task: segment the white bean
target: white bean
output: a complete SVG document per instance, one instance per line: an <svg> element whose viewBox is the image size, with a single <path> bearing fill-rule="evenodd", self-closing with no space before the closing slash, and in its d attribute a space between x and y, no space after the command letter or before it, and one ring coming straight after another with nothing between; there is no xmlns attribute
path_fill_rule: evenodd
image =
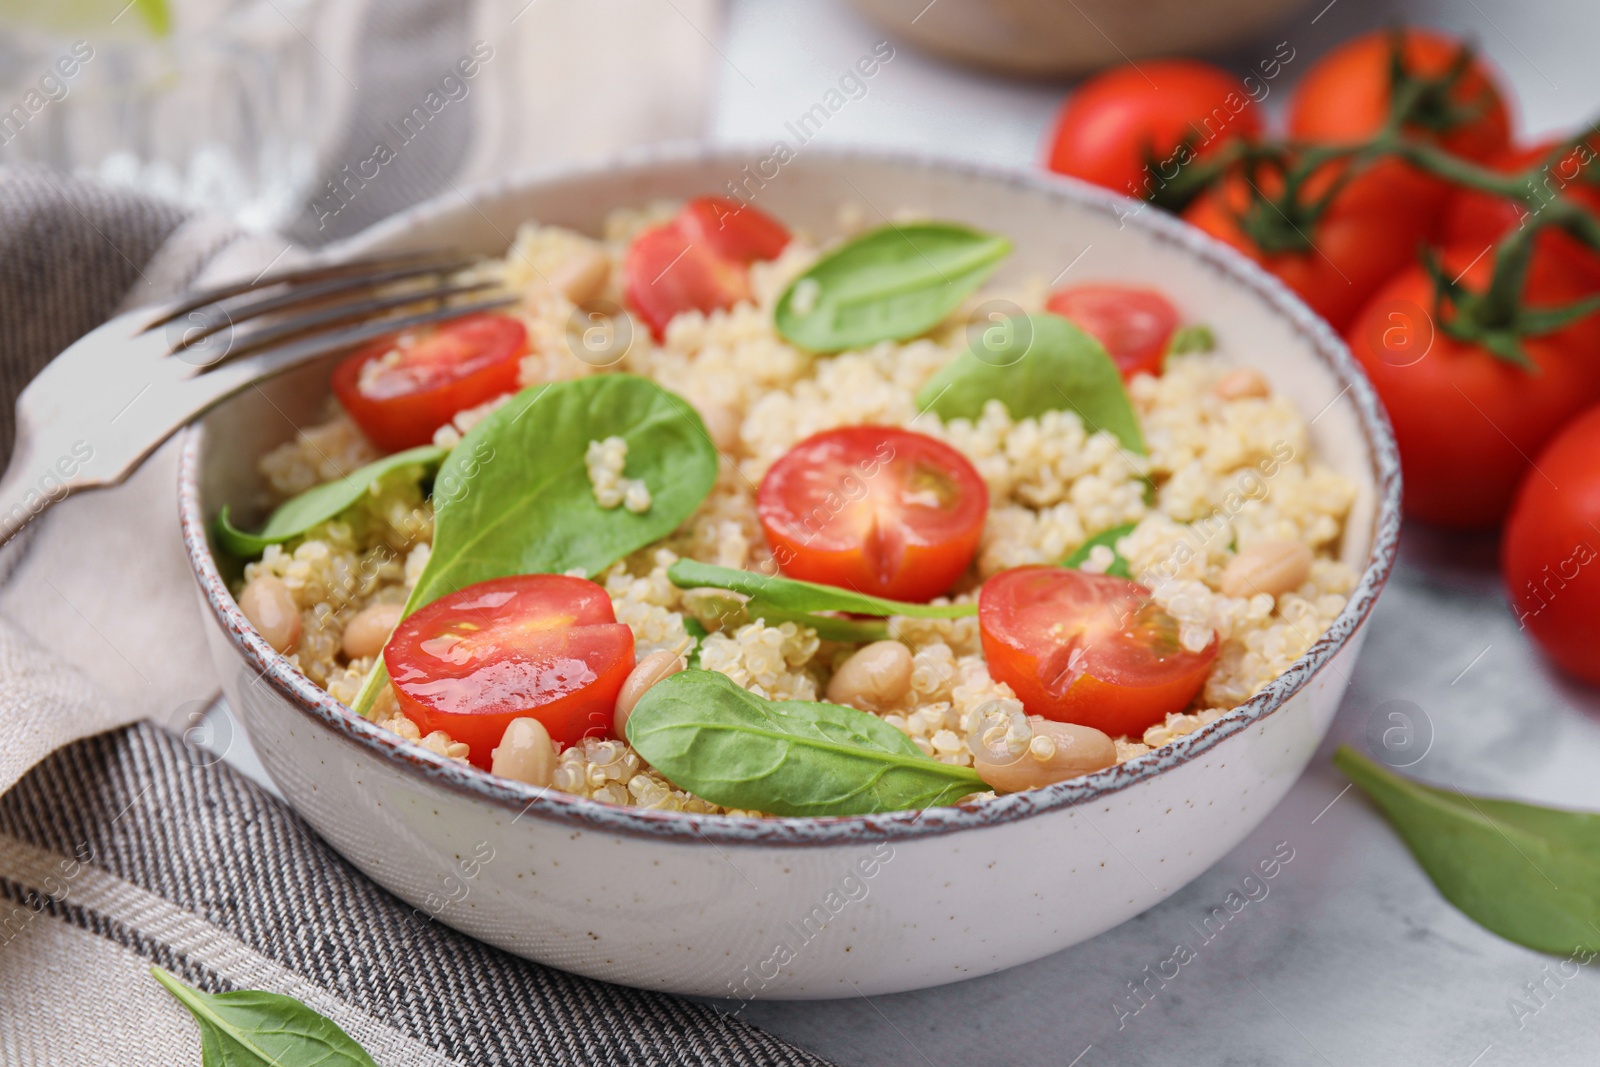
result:
<svg viewBox="0 0 1600 1067"><path fill-rule="evenodd" d="M897 705L909 691L913 670L913 656L905 644L895 640L883 640L866 645L849 657L835 672L828 685L826 693L828 701L838 704L847 704L866 711L881 712Z"/></svg>
<svg viewBox="0 0 1600 1067"><path fill-rule="evenodd" d="M277 652L287 654L297 646L302 636L302 621L293 597L285 583L275 576L261 575L249 581L241 592L238 602L240 609L263 639Z"/></svg>
<svg viewBox="0 0 1600 1067"><path fill-rule="evenodd" d="M380 653L402 616L403 605L391 603L376 603L368 606L355 615L345 627L341 639L342 650L348 659L353 660L374 656Z"/></svg>
<svg viewBox="0 0 1600 1067"><path fill-rule="evenodd" d="M1308 577L1313 559L1311 549L1302 543L1284 540L1269 540L1251 544L1236 555L1225 567L1220 584L1221 590L1226 596L1247 598L1264 592L1275 597L1298 588Z"/></svg>
<svg viewBox="0 0 1600 1067"><path fill-rule="evenodd" d="M539 720L532 718L518 718L511 721L504 732L499 746L492 751L491 774L541 787L550 786L557 761L556 751L547 730Z"/></svg>
<svg viewBox="0 0 1600 1067"><path fill-rule="evenodd" d="M649 654L637 664L624 682L617 699L614 712L614 729L617 736L626 737L625 729L628 718L645 692L661 680L684 669L686 665L681 655L665 650L659 650Z"/></svg>
<svg viewBox="0 0 1600 1067"><path fill-rule="evenodd" d="M1229 372L1219 379L1212 389L1213 394L1224 400L1237 400L1249 398L1267 398L1270 394L1270 385L1260 373L1248 368L1240 368Z"/></svg>
<svg viewBox="0 0 1600 1067"><path fill-rule="evenodd" d="M985 782L998 792L1013 792L1035 788L1091 773L1115 765L1117 757L1115 744L1108 735L1091 727L1054 721L1033 715L1028 720L1033 736L1020 756L1009 762L997 762L987 753L975 753L975 769Z"/></svg>

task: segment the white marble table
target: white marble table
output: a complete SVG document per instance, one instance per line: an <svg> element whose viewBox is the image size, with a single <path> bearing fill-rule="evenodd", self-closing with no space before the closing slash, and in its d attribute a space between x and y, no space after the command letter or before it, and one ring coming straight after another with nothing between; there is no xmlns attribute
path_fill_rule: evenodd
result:
<svg viewBox="0 0 1600 1067"><path fill-rule="evenodd" d="M1332 737L1301 782L1258 831L1202 878L1146 914L1088 943L1002 974L917 993L820 1003L755 1003L741 1015L843 1064L955 1067L972 1064L1208 1064L1439 1065L1443 1067L1600 1063L1600 981L1586 971L1561 985L1546 969L1556 962L1487 934L1444 902L1382 820L1327 762L1336 741L1361 738L1379 706L1409 700L1432 722L1433 745L1412 772L1437 782L1572 806L1600 808L1600 694L1575 689L1552 677L1534 658L1500 597L1491 544L1435 542L1415 530L1407 536L1402 567L1384 596ZM1590 4L1463 0L1379 4L1338 0L1313 24L1327 0L1313 0L1301 16L1234 55L1240 68L1287 39L1301 69L1336 41L1399 18L1472 32L1515 89L1523 129L1541 133L1573 126L1600 111L1600 66L1592 59L1600 8ZM1019 167L1032 162L1064 87L1013 82L951 68L901 47L860 100L849 100L818 136L831 144L890 144ZM743 0L732 7L713 137L761 143L783 135L784 123L808 109L882 34L835 0L794 5ZM1281 841L1296 851L1266 898L1245 908L1214 940L1201 946L1193 928ZM1182 941L1198 957L1120 1029L1116 1003ZM1535 1014L1513 1012L1512 997L1540 1006ZM1545 982L1543 1000L1530 1000L1528 982Z"/></svg>

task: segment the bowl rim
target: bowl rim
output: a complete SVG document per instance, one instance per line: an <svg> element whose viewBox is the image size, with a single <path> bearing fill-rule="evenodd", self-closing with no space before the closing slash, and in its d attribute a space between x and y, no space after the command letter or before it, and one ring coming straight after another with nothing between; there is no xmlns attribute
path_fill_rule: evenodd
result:
<svg viewBox="0 0 1600 1067"><path fill-rule="evenodd" d="M1377 395L1336 332L1279 281L1247 258L1166 213L1075 179L903 150L813 147L810 154L835 163L878 164L936 170L1072 201L1081 208L1112 216L1188 253L1253 293L1307 340L1315 355L1345 387L1372 457L1375 492L1372 541L1365 567L1343 610L1327 630L1293 665L1251 698L1202 728L1140 757L1087 776L974 804L867 815L763 818L650 811L613 805L504 779L428 751L353 713L267 645L240 612L212 556L201 506L199 484L206 429L198 420L183 433L179 469L179 513L185 551L211 611L236 652L256 675L308 719L370 754L403 766L443 789L505 810L578 829L688 844L818 846L909 840L1009 823L1100 800L1193 760L1271 715L1310 682L1354 636L1367 619L1395 564L1400 524L1400 465L1395 439ZM603 161L546 168L474 184L425 201L322 251L317 258L338 259L395 239L422 222L452 215L494 196L621 171L643 175L664 166L746 161L753 145L692 143L640 148Z"/></svg>

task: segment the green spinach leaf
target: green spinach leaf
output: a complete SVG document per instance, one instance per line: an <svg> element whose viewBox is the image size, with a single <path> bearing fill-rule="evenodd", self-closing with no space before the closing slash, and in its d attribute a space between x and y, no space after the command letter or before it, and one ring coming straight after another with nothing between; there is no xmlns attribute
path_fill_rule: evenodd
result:
<svg viewBox="0 0 1600 1067"><path fill-rule="evenodd" d="M939 323L991 274L992 270L1013 248L1009 239L949 223L925 222L886 226L853 239L819 259L812 267L793 281L780 298L773 315L779 334L800 348L826 353L919 336Z"/></svg>
<svg viewBox="0 0 1600 1067"><path fill-rule="evenodd" d="M361 500L375 483L387 476L408 466L414 466L422 473L439 465L450 450L432 445L426 445L393 454L366 465L340 479L317 486L286 501L273 511L261 531L253 534L241 531L231 524L228 507L224 506L217 522L217 539L228 551L244 559L258 557L269 545L283 542L305 533L318 524L333 518Z"/></svg>
<svg viewBox="0 0 1600 1067"><path fill-rule="evenodd" d="M903 602L875 597L842 588L703 563L689 559L679 559L668 568L667 577L679 588L717 588L730 590L750 598L752 614L757 613L757 605L767 606L792 614L810 614L827 611L884 617L955 618L976 615L976 604L937 605Z"/></svg>
<svg viewBox="0 0 1600 1067"><path fill-rule="evenodd" d="M189 986L158 966L150 972L192 1015L200 1031L203 1067L278 1067L289 1064L316 1064L320 1067L377 1067L367 1052L334 1022L292 997L263 991L240 991L208 995Z"/></svg>
<svg viewBox="0 0 1600 1067"><path fill-rule="evenodd" d="M1340 746L1333 760L1382 810L1444 897L1471 919L1504 938L1539 951L1561 954L1600 949L1600 814L1548 808L1427 786L1399 776L1347 746Z"/></svg>
<svg viewBox="0 0 1600 1067"><path fill-rule="evenodd" d="M771 701L743 689L720 673L691 669L675 674L647 690L626 723L627 739L641 755L674 784L716 804L788 816L816 816L866 814L952 804L964 796L988 788L972 769L941 763L922 754L907 736L877 716L844 706L800 701Z"/></svg>
<svg viewBox="0 0 1600 1067"><path fill-rule="evenodd" d="M1063 567L1078 569L1087 560L1093 548L1102 544L1112 551L1114 558L1113 562L1104 573L1128 579L1132 577L1127 560L1116 551L1116 542L1130 533L1135 529L1137 523L1127 523L1107 530L1087 540L1063 561Z"/></svg>
<svg viewBox="0 0 1600 1067"><path fill-rule="evenodd" d="M435 482L434 538L430 558L404 608L407 614L439 597L484 580L518 574L581 572L592 577L632 552L667 536L695 511L715 483L718 455L697 412L685 401L641 376L603 374L525 389L471 429L443 463ZM598 507L584 461L588 443L615 435L628 442L627 473L644 481L652 496L651 507L642 514ZM381 657L351 708L366 715L387 677Z"/></svg>
<svg viewBox="0 0 1600 1067"><path fill-rule="evenodd" d="M1202 323L1185 326L1178 329L1171 335L1165 355L1169 356L1182 354L1210 352L1214 350L1216 345L1214 333L1208 325Z"/></svg>
<svg viewBox="0 0 1600 1067"><path fill-rule="evenodd" d="M1099 343L1063 317L1046 313L1013 318L1016 329L989 331L981 352L971 347L935 374L916 395L917 407L934 412L946 421L957 418L978 419L986 402L995 398L1005 404L1013 419L1031 418L1052 410L1075 410L1090 433L1103 429L1114 435L1126 449L1143 455L1146 449L1139 424L1117 368Z"/></svg>

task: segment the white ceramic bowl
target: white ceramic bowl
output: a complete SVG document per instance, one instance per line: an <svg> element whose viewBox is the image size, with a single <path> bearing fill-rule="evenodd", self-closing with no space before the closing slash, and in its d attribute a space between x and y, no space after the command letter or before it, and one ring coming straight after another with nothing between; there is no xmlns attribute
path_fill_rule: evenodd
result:
<svg viewBox="0 0 1600 1067"><path fill-rule="evenodd" d="M831 234L837 205L854 202L872 214L910 207L1012 236L1018 247L996 281L1071 271L1072 279L1132 279L1160 285L1190 319L1210 322L1230 355L1263 371L1308 416L1317 453L1360 488L1341 552L1362 575L1345 611L1305 657L1253 699L1196 733L1120 766L1081 779L976 805L861 817L762 820L631 811L503 780L436 756L351 714L273 653L238 612L206 536L221 505L249 503L260 491L254 460L322 412L328 365L305 368L227 403L185 434L181 480L183 534L210 615L213 652L227 697L280 791L327 841L369 875L431 917L512 952L578 973L635 986L711 996L817 998L906 990L981 975L1046 955L1100 933L1150 907L1204 871L1253 829L1299 776L1334 716L1376 597L1391 568L1398 530L1399 474L1394 444L1378 402L1336 335L1270 277L1172 218L1070 181L873 153L829 154L808 150L757 191L756 204L792 225ZM506 181L438 199L383 224L340 249L340 254L449 245L498 255L522 220L537 219L595 233L608 209L717 191L755 171L761 152L689 151L545 177Z"/></svg>

